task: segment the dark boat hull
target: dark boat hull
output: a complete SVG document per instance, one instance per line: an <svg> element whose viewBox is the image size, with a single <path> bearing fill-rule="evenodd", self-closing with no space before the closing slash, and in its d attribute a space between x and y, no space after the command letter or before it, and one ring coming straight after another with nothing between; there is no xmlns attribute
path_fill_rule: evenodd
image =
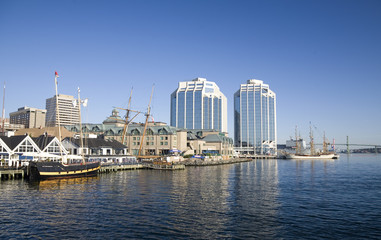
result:
<svg viewBox="0 0 381 240"><path fill-rule="evenodd" d="M84 177L93 176L97 174L100 168L100 162L82 164L82 165L78 164L74 165L64 165L58 162L31 162L31 174L33 175L32 179L42 179L40 180L46 179L69 178Z"/></svg>

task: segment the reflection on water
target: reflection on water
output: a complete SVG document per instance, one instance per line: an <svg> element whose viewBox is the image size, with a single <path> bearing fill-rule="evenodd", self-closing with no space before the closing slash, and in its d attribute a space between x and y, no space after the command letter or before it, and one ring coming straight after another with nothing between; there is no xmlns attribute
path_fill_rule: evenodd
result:
<svg viewBox="0 0 381 240"><path fill-rule="evenodd" d="M200 167L189 167L183 171L168 171L140 170L103 174L96 177L86 178L51 180L31 183L22 180L4 181L0 183L0 239L15 238L58 239L79 238L84 239L97 238L142 238L165 239L171 238L182 239L214 239L218 238L239 239L258 238L262 239L353 238L378 237L380 233L381 191L380 181L381 159L377 154L363 158L355 156L338 160L257 160L250 162L228 165Z"/></svg>

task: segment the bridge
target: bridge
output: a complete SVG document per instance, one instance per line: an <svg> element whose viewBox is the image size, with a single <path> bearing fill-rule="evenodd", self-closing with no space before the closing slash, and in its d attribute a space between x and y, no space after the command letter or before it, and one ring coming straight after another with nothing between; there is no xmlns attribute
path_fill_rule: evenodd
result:
<svg viewBox="0 0 381 240"><path fill-rule="evenodd" d="M368 144L350 143L340 144L335 143L334 146L342 146L346 147L346 151L349 152L350 152L350 148L359 148L361 147L369 149L374 149L375 153L381 152L381 145L377 144ZM322 144L314 144L317 145L324 145Z"/></svg>

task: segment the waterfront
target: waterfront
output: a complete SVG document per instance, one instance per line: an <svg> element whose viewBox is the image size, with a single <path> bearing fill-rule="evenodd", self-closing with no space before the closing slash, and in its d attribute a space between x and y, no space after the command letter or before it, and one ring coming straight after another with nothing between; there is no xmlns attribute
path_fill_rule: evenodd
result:
<svg viewBox="0 0 381 240"><path fill-rule="evenodd" d="M263 239L347 239L381 238L381 232L381 154L377 155L341 155L340 160L262 160L226 165L195 167L188 167L183 171L132 170L101 175L91 178L42 181L33 183L23 180L1 181L0 186L0 239L68 239L72 238L89 239L145 238L156 239L215 239L219 238L236 239L258 238Z"/></svg>

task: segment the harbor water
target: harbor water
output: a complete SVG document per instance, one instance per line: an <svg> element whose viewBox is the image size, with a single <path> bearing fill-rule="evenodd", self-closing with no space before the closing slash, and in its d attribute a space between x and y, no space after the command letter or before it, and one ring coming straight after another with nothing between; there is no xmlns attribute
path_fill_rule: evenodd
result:
<svg viewBox="0 0 381 240"><path fill-rule="evenodd" d="M381 155L341 155L339 160L255 160L248 162L227 165L192 167L177 171L149 170L134 170L98 175L97 177L35 182L29 182L25 180L10 180L0 182L0 239L122 239L126 238L139 239L145 238L152 239L381 239Z"/></svg>

